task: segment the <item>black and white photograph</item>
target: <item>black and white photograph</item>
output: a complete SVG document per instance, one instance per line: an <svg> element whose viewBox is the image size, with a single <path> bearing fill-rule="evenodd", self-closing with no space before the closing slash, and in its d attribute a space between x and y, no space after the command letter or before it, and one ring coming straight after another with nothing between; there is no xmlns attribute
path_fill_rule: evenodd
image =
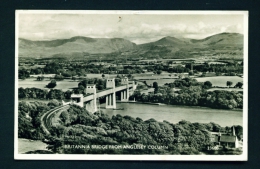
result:
<svg viewBox="0 0 260 169"><path fill-rule="evenodd" d="M214 161L247 161L248 133L248 11L136 11L30 10L16 10L15 28L15 129L14 158L20 160L155 160Z"/></svg>

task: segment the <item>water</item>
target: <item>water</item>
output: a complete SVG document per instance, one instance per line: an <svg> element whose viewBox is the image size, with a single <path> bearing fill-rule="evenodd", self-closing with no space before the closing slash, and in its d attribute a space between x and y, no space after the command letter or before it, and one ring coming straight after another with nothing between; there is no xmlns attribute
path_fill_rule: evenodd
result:
<svg viewBox="0 0 260 169"><path fill-rule="evenodd" d="M182 120L190 121L191 122L208 123L213 122L218 124L222 126L222 127L235 125L239 125L243 126L243 114L242 110L223 110L206 108L194 107L186 107L167 105L160 105L162 106L154 105L143 104L129 103L117 103L117 108L124 108L124 110L101 109L111 117L114 115L119 114L123 116L127 115L131 116L135 118L138 117L144 120L149 120L147 119L153 118L158 121L168 120L167 121L175 124ZM106 105L100 105L103 107Z"/></svg>

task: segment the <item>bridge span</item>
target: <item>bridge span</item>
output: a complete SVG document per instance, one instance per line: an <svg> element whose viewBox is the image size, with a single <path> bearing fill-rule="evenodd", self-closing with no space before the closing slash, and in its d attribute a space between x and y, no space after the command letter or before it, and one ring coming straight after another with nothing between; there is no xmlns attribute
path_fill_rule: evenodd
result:
<svg viewBox="0 0 260 169"><path fill-rule="evenodd" d="M88 84L86 87L86 92L88 95L84 97L83 94L72 94L71 97L71 102L63 103L63 105L70 104L75 104L86 108L88 111L93 113L97 111L97 106L96 99L102 97L106 97L106 108L116 109L116 92L121 92L121 101L128 101L130 96L130 90L134 91L135 90L137 85L136 85L134 81L129 82L127 78L122 79L121 84L120 86L115 87L115 80L114 78L112 79L107 79L106 84L106 89L102 91L96 92L96 86L93 84Z"/></svg>

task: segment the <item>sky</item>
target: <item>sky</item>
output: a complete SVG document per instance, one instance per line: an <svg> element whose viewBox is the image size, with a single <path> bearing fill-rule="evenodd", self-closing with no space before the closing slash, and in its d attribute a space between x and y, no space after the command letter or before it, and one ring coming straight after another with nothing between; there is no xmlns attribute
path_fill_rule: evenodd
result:
<svg viewBox="0 0 260 169"><path fill-rule="evenodd" d="M218 33L227 32L243 33L244 24L243 23L243 14L128 14L124 13L104 14L76 14L68 13L70 14L61 13L63 14L53 13L30 13L19 13L18 26L18 37L33 40L42 40L67 39L76 36L82 36L96 38L125 38L137 44L147 43L158 40L166 36L170 36L180 38L186 38L201 39Z"/></svg>

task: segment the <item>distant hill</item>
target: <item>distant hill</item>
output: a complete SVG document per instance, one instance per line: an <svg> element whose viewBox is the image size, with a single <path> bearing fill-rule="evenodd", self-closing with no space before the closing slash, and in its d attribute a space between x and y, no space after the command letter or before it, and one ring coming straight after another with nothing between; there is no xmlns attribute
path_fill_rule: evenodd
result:
<svg viewBox="0 0 260 169"><path fill-rule="evenodd" d="M226 57L230 56L235 57L243 57L243 35L236 33L221 33L202 39L198 39L180 38L180 39L173 37L168 36L161 39L157 41L144 44L138 45L139 53L142 53L144 57L149 58L157 57L174 58L183 58L198 57L208 55L220 56L219 55Z"/></svg>
<svg viewBox="0 0 260 169"><path fill-rule="evenodd" d="M242 35L238 33L222 33L220 34L214 35L200 40L192 39L191 42L196 44L211 45L220 45L218 44L224 45L222 44L231 45L237 45L235 44L242 45L243 43L243 35Z"/></svg>
<svg viewBox="0 0 260 169"><path fill-rule="evenodd" d="M180 39L173 37L168 36L161 39L157 41L139 45L139 47L156 46L165 46L180 47L184 47L184 48L191 45L191 46L198 45L212 45L225 44L230 45L239 44L243 44L243 35L238 33L220 33L222 34L218 34L202 39L194 39L184 38Z"/></svg>
<svg viewBox="0 0 260 169"><path fill-rule="evenodd" d="M209 53L213 55L225 55L229 56L231 54L236 57L242 57L243 53L243 35L236 33L220 33L203 39L199 39L177 38L169 36L163 38L153 42L137 45L133 43L128 40L121 38L92 38L79 36L68 39L62 39L46 41L33 41L20 38L19 41L19 57L39 57L43 58L48 57L70 57L70 58L86 56L98 54L102 54L117 53L120 55L120 53L124 53L124 56L134 57L151 58L161 57L168 58L181 58L198 57Z"/></svg>
<svg viewBox="0 0 260 169"><path fill-rule="evenodd" d="M92 38L77 36L78 37L73 37L69 39L63 39L47 41L33 41L20 38L19 41L19 56L24 57L49 57L58 55L59 56L63 56L61 55L68 56L83 53L87 54L106 53L121 52L134 49L136 46L136 44L129 41L125 39L119 38L113 38L109 39L105 38Z"/></svg>
<svg viewBox="0 0 260 169"><path fill-rule="evenodd" d="M155 46L167 46L178 47L183 46L189 43L183 40L178 39L174 37L166 36L168 37L165 37L157 41L144 44L139 45L139 47Z"/></svg>

